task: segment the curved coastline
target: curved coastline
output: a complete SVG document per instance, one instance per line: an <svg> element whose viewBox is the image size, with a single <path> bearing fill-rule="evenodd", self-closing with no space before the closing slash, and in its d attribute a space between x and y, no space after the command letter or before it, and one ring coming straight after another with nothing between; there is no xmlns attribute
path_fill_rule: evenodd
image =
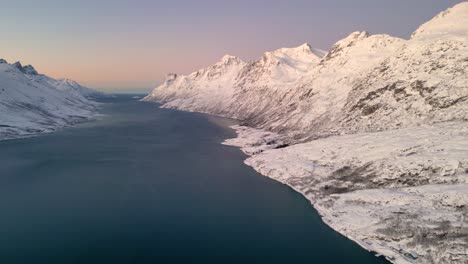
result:
<svg viewBox="0 0 468 264"><path fill-rule="evenodd" d="M395 257L382 254L381 250L377 249L366 243L360 240L355 238L351 235L345 233L340 227L336 225L331 221L327 220L326 216L321 209L322 208L317 207L315 201L308 196L306 192L297 187L290 183L285 179L279 179L275 177L272 177L254 165L248 162L248 158L243 162L249 166L256 170L259 174L279 182L287 186L296 192L300 194L311 203L313 207L323 222L333 230L354 242L363 248L370 252L374 252L377 257L383 256L386 260L397 263ZM241 126L235 125L230 127L235 131L238 136L237 138L227 139L222 144L239 148L241 150L249 157L268 149L272 147L266 145L268 144L254 146L258 150L252 152L249 145L244 145L236 140L247 141L251 140L255 141L259 141L259 137L245 138L240 137L239 131L244 129ZM267 134L277 138L281 137L278 135L273 133L265 132L258 130L259 134L263 135ZM406 263L405 259L399 259L402 263ZM253 134L258 136L258 132Z"/></svg>
<svg viewBox="0 0 468 264"><path fill-rule="evenodd" d="M283 147L282 136L274 133L246 127L234 126L238 138L227 139L223 144L239 147L249 157L243 162L261 174L284 184L301 194L312 204L325 224L369 251L384 256L389 261L395 263L424 263L434 257L431 252L440 252L442 260L450 259L454 263L464 263L466 249L462 240L450 239L442 241L451 249L419 240L421 230L429 237L436 237L443 233L449 237L463 236L466 223L463 218L464 207L468 201L468 185L463 183L464 175L460 165L468 155L468 145L460 142L468 142L468 122L452 122L430 127L415 127L406 129L368 134L360 134L334 137ZM437 181L422 182L411 187L395 186L403 175L411 175L408 179L415 180L433 176L428 171L441 173L446 176ZM450 182L450 178L460 182L455 184ZM440 153L438 158L433 157L434 152ZM368 180L369 173L375 177Z"/></svg>

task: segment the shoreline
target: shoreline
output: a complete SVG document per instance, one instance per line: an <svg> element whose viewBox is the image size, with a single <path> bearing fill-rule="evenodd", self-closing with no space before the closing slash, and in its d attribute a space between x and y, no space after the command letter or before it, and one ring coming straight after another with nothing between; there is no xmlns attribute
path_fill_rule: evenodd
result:
<svg viewBox="0 0 468 264"><path fill-rule="evenodd" d="M79 118L75 117L75 119L71 121L67 120L67 122L63 124L58 124L51 127L44 128L42 127L35 128L37 131L30 133L22 133L23 128L18 128L18 133L10 135L2 136L0 133L0 142L6 141L23 139L35 137L49 134L54 133L63 129L75 127L78 125L95 121L104 115L100 114L97 108L91 112L89 116L80 116ZM9 126L5 128L15 128L17 127ZM32 128L27 128L31 130Z"/></svg>
<svg viewBox="0 0 468 264"><path fill-rule="evenodd" d="M305 199L309 201L317 213L324 224L325 224L334 231L352 241L364 249L372 253L375 253L376 258L383 256L387 261L391 262L393 260L378 252L373 248L368 246L363 242L348 235L340 231L340 227L336 226L331 222L326 219L324 214L316 207L316 203L306 195L308 194L291 184L286 181L277 179L269 176L259 171L254 165L247 163L248 157L244 162L247 166L251 167L260 174L271 179L279 182L296 192L302 195ZM221 144L238 148L249 157L253 156L257 153L259 153L269 148L262 147L269 143L268 142L264 145L257 146L262 150L256 150L260 152L253 152L246 146L241 146L233 142L237 139L241 139L240 134L244 131L243 126L239 125L234 125L229 127L236 132L237 138L227 139ZM277 137L280 138L280 135L275 133L265 132L258 130L260 135L265 135L269 136L273 138ZM254 128L244 127L250 129ZM282 141L278 141L281 142L282 145Z"/></svg>
<svg viewBox="0 0 468 264"><path fill-rule="evenodd" d="M393 261L386 256L380 253L371 247L365 245L365 243L346 234L340 231L340 228L336 226L331 222L326 220L325 216L316 205L313 200L308 197L306 193L293 185L288 183L287 181L283 181L269 176L261 172L254 166L248 163L246 158L243 163L250 167L251 167L260 174L264 176L279 182L296 192L302 195L305 199L309 201L319 216L323 223L325 223L329 228L350 240L369 252L375 253L376 258L383 256L388 262ZM249 157L256 155L249 151L247 147L242 147L229 142L233 140L239 139L239 131L240 125L234 125L229 127L234 130L238 138L228 139L221 143L224 145L236 147L238 148L245 154ZM271 133L265 132L269 134Z"/></svg>
<svg viewBox="0 0 468 264"><path fill-rule="evenodd" d="M404 223L408 219L410 226L393 232L413 231L419 229L410 225L420 225L425 228L431 228L429 224L438 224L436 220L445 221L451 221L447 232L448 235L468 227L468 223L461 218L456 221L452 220L467 211L463 204L468 198L468 186L466 182L466 175L458 175L458 185L454 183L431 182L419 185L409 186L374 188L358 188L342 194L327 194L311 185L318 185L322 183L301 182L303 178L317 170L318 174L313 176L319 178L327 177L331 170L325 173L318 168L308 169L308 165L296 160L300 159L294 151L284 154L285 149L298 148L301 152L300 145L306 145L310 143L302 143L279 149L282 143L282 136L274 133L237 125L231 127L237 134L236 138L225 140L222 144L238 147L249 157L243 162L263 175L282 183L304 196L313 206L325 224L337 232L369 251L375 253L376 257L381 256L393 263L423 263L433 256L424 256L425 250L431 251L438 250L432 245L427 245L423 243L412 245L411 240L407 238L401 239L401 234L384 234L385 228L393 228L390 224L381 221L382 218L402 218ZM434 202L441 203L446 212L442 212L426 221L419 219L413 223L412 214L421 209L425 209L421 217L427 217L435 212L424 208ZM461 250L450 250L442 251L446 258L452 258L454 263L466 263L462 261L468 253L468 249L461 244ZM467 123L448 124L447 127L441 126L440 130L447 132L448 137L452 137L450 125L463 128L461 134L464 138L468 138ZM351 219L355 209L369 213L369 223L352 223L363 219ZM418 129L383 132L385 137L389 133L394 133L396 138L404 136L404 133L412 133ZM401 195L409 202L390 206L397 195ZM366 204L366 195L376 196L375 201ZM444 160L442 165L433 162L427 166L445 166L449 161ZM329 206L329 203L342 200L342 206ZM345 141L361 135L346 135ZM446 175L456 177L457 173L453 172ZM424 155L417 153L409 153L413 156ZM287 163L288 158L294 160L291 164ZM438 233L437 228L428 233ZM327 140L328 139L312 141L313 143ZM458 171L465 169L462 164ZM390 173L399 173L390 169ZM464 146L457 146L459 151ZM402 169L407 169L403 162ZM450 201L444 205L445 199ZM402 211L392 212L396 209ZM359 204L354 208L354 203ZM365 134L364 140L368 139ZM461 161L464 156L459 157ZM456 200L461 201L459 205ZM467 158L468 153L464 152Z"/></svg>

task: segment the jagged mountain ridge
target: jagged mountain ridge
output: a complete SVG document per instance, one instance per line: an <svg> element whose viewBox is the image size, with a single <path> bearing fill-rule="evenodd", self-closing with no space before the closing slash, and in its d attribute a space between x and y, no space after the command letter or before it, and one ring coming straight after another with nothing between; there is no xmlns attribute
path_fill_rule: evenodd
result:
<svg viewBox="0 0 468 264"><path fill-rule="evenodd" d="M280 49L272 52L268 52L259 60L247 63L243 62L238 57L226 56L218 63L212 66L185 76L169 75L165 82L143 100L150 101L161 101L166 102L166 107L186 110L203 112L227 116L231 116L236 113L242 113L242 110L233 111L229 108L239 108L240 95L249 90L255 90L257 95L273 89L281 93L287 90L279 88L292 85L299 78L305 75L311 67L319 62L321 54L319 50L312 50L307 43L294 49ZM226 58L230 58L231 63L225 63ZM205 76L217 76L217 78L206 78ZM249 98L250 102L256 98ZM263 89L269 86L268 90Z"/></svg>
<svg viewBox="0 0 468 264"><path fill-rule="evenodd" d="M203 112L215 112L223 107L223 105L229 104L234 97L234 90L230 84L234 82L239 71L244 67L245 63L237 57L226 55L216 64L186 76L174 74L168 74L166 80L161 86L165 93L156 93L153 98L158 98L158 100L168 102L169 104L178 105L180 109Z"/></svg>
<svg viewBox="0 0 468 264"><path fill-rule="evenodd" d="M29 136L34 134L54 131L55 129L86 120L96 115L96 110L97 104L89 99L94 97L102 96L102 94L91 89L84 87L73 81L69 80L58 80L39 73L30 65L24 66L19 62L11 64L2 59L0 62L0 140Z"/></svg>
<svg viewBox="0 0 468 264"><path fill-rule="evenodd" d="M335 44L329 52L321 58L307 44L291 49L282 49L267 53L260 59L240 66L230 67L228 80L221 77L191 86L193 75L181 77L184 81L166 82L143 100L164 102L164 107L203 112L236 118L251 126L286 133L295 138L317 137L335 134L382 130L418 124L468 118L468 108L465 100L468 95L468 82L466 77L468 32L466 20L468 3L464 2L442 13L420 27L408 41L386 35L370 35L365 32L355 32ZM216 94L225 93L225 97L196 91L209 87L217 87Z"/></svg>

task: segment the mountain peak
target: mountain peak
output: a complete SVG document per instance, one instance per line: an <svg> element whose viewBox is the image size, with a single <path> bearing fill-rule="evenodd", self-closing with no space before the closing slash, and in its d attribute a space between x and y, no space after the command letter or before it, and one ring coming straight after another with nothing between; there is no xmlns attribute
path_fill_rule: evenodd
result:
<svg viewBox="0 0 468 264"><path fill-rule="evenodd" d="M12 64L11 65L20 71L25 74L34 75L38 75L38 73L32 65L21 66L23 65L18 61Z"/></svg>
<svg viewBox="0 0 468 264"><path fill-rule="evenodd" d="M292 50L294 50L297 52L302 52L308 54L314 55L319 58L320 58L324 57L327 52L326 51L315 48L313 48L309 43L305 43L295 48L292 48Z"/></svg>
<svg viewBox="0 0 468 264"><path fill-rule="evenodd" d="M309 45L311 44L305 43L301 45L296 48L295 49L299 51L301 51L307 53L311 53L312 51L312 47Z"/></svg>
<svg viewBox="0 0 468 264"><path fill-rule="evenodd" d="M305 51L307 51L316 56L320 58L322 58L326 55L327 51L315 48L313 48L310 44L306 43L305 43L297 48L301 48Z"/></svg>
<svg viewBox="0 0 468 264"><path fill-rule="evenodd" d="M21 63L21 62L18 61L12 64L11 65L21 71L23 71L23 67Z"/></svg>
<svg viewBox="0 0 468 264"><path fill-rule="evenodd" d="M370 36L370 35L368 32L364 31L355 31L347 36L347 37L337 42L337 44L343 47L347 46L348 47L353 45L357 42Z"/></svg>
<svg viewBox="0 0 468 264"><path fill-rule="evenodd" d="M178 74L174 73L168 73L167 75L166 73L165 81L167 82L171 82L175 80L178 76Z"/></svg>
<svg viewBox="0 0 468 264"><path fill-rule="evenodd" d="M468 2L462 2L440 13L432 19L421 26L412 34L411 39L440 39L441 37L462 38L466 39L468 36Z"/></svg>
<svg viewBox="0 0 468 264"><path fill-rule="evenodd" d="M23 73L33 75L38 75L38 73L35 68L31 65L27 65L23 67L22 70Z"/></svg>
<svg viewBox="0 0 468 264"><path fill-rule="evenodd" d="M342 50L348 47L352 47L353 46L358 42L369 37L370 36L368 32L364 31L355 31L347 36L347 37L335 43L327 54L325 58L325 60L329 60L335 57L342 52Z"/></svg>
<svg viewBox="0 0 468 264"><path fill-rule="evenodd" d="M310 45L307 43L305 43L297 47L289 48L281 48L276 50L272 52L267 52L275 55L288 54L294 53L297 54L308 54L312 53L312 49Z"/></svg>
<svg viewBox="0 0 468 264"><path fill-rule="evenodd" d="M273 64L284 63L291 65L293 64L297 66L296 63L303 63L307 64L312 63L317 63L323 56L325 52L321 50L317 49L313 49L307 42L297 47L289 48L281 48L271 52L267 52L263 55L262 59L263 63L269 64Z"/></svg>
<svg viewBox="0 0 468 264"><path fill-rule="evenodd" d="M220 63L225 65L238 64L242 63L242 62L238 57L230 55L224 55L221 59Z"/></svg>

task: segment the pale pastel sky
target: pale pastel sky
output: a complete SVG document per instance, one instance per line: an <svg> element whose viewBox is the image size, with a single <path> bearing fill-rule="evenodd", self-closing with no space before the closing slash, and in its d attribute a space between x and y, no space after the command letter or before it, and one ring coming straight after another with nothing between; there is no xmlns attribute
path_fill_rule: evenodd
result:
<svg viewBox="0 0 468 264"><path fill-rule="evenodd" d="M166 73L171 72L186 74L216 62L225 54L235 55L245 60L260 58L263 52L283 47L294 47L306 42L317 48L328 50L332 44L356 30L366 30L373 34L386 33L394 36L406 38L420 25L447 8L463 1L449 0L335 0L241 0L231 1L209 0L173 0L169 1L123 0L82 0L78 1L56 0L0 0L2 13L0 17L0 57L12 62L19 60L25 64L32 64L39 71L56 78L70 78L90 87L115 92L141 92L148 91L162 82Z"/></svg>

